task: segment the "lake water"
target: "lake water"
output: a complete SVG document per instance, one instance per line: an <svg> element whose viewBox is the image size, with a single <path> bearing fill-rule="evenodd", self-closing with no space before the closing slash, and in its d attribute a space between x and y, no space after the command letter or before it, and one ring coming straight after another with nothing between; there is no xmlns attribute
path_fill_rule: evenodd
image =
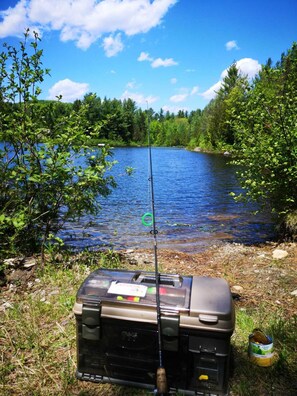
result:
<svg viewBox="0 0 297 396"><path fill-rule="evenodd" d="M273 229L269 216L264 214L255 216L250 213L257 208L236 203L229 195L231 191L236 192L240 190L235 174L235 167L228 164L230 160L226 156L193 152L176 148L152 148L152 154L155 201L156 226L158 230L158 248L167 248L190 252L200 251L211 245L221 243L225 241L243 243L262 242L273 237ZM151 199L149 181L148 148L115 148L113 159L118 161L112 171L118 186L108 198L99 198L102 209L97 218L86 216L77 223L68 224L66 230L61 234L67 245L77 248L92 248L111 247L115 249L130 248L149 248L153 246L153 238L150 232L151 228L143 225L141 219L143 214L151 211ZM126 166L134 168L133 174L129 177L125 171Z"/></svg>

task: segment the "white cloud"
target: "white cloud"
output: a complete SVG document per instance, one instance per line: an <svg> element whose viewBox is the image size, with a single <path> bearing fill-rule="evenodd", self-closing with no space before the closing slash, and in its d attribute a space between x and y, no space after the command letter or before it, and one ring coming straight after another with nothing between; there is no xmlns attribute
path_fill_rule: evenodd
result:
<svg viewBox="0 0 297 396"><path fill-rule="evenodd" d="M69 79L65 79L59 81L52 86L49 90L49 94L48 99L56 99L57 96L62 95L62 101L65 102L72 102L83 97L89 90L89 85L86 83L80 83L72 81Z"/></svg>
<svg viewBox="0 0 297 396"><path fill-rule="evenodd" d="M170 84L176 84L177 83L177 79L175 78L171 78L170 82L172 83Z"/></svg>
<svg viewBox="0 0 297 396"><path fill-rule="evenodd" d="M141 62L142 61L151 61L149 62L153 61L153 58L150 57L148 53L144 52L141 52L141 53L137 59L137 60Z"/></svg>
<svg viewBox="0 0 297 396"><path fill-rule="evenodd" d="M176 94L178 95L174 95L170 97L170 101L175 103L182 102L190 95L187 94Z"/></svg>
<svg viewBox="0 0 297 396"><path fill-rule="evenodd" d="M135 81L131 81L127 83L126 86L128 89L134 89L136 85L136 82Z"/></svg>
<svg viewBox="0 0 297 396"><path fill-rule="evenodd" d="M176 65L178 65L178 63L171 58L164 59L158 58L152 61L151 65L153 68L164 67L168 67Z"/></svg>
<svg viewBox="0 0 297 396"><path fill-rule="evenodd" d="M258 61L251 58L244 58L236 62L236 65L239 70L241 73L241 74L246 76L250 79L254 78L258 73L261 69L261 66Z"/></svg>
<svg viewBox="0 0 297 396"><path fill-rule="evenodd" d="M216 95L216 93L220 88L222 83L221 79L207 90L205 92L201 93L201 95L204 99L209 100L213 99Z"/></svg>
<svg viewBox="0 0 297 396"><path fill-rule="evenodd" d="M260 63L258 61L251 58L243 58L235 63L241 75L245 76L249 79L251 79L255 77L258 73L260 71L261 67ZM210 100L216 97L216 93L220 88L222 84L222 80L227 76L228 68L221 73L221 79L207 90L199 95L201 95L201 96L207 100Z"/></svg>
<svg viewBox="0 0 297 396"><path fill-rule="evenodd" d="M99 1L89 0L20 0L15 6L1 12L2 21L0 23L0 38L11 36L22 36L24 29L28 27L43 32L51 30L55 30L60 32L60 39L63 41L74 41L79 48L86 49L103 36L122 32L129 36L141 33L145 33L162 23L162 20L171 6L175 4L178 0L103 0ZM115 46L113 50L110 50L110 45L107 44L107 48L108 54L117 53Z"/></svg>
<svg viewBox="0 0 297 396"><path fill-rule="evenodd" d="M190 89L188 88L182 88L180 91L180 93L175 95L171 96L169 100L172 102L177 103L182 102L189 98L190 96L195 95L198 91L198 86L194 86L194 87Z"/></svg>
<svg viewBox="0 0 297 396"><path fill-rule="evenodd" d="M135 79L133 79L127 83L126 86L127 89L131 89L133 90L138 89L140 88L142 84L138 83L137 82Z"/></svg>
<svg viewBox="0 0 297 396"><path fill-rule="evenodd" d="M193 95L197 93L199 89L199 87L198 86L194 86L191 91L191 95Z"/></svg>
<svg viewBox="0 0 297 396"><path fill-rule="evenodd" d="M230 40L232 41L228 41L225 45L226 49L229 51L233 49L239 50L240 48L238 46L236 41L234 40Z"/></svg>
<svg viewBox="0 0 297 396"><path fill-rule="evenodd" d="M178 63L171 58L161 59L163 58L157 58L155 59L150 56L149 53L145 52L141 52L137 60L141 62L143 61L147 61L151 62L151 66L154 68L163 67L168 67L178 65Z"/></svg>
<svg viewBox="0 0 297 396"><path fill-rule="evenodd" d="M136 104L140 106L141 105L151 104L159 100L159 98L155 96L149 95L150 96L146 96L140 93L135 93L127 90L122 94L121 99L122 100L124 100L129 98L133 100Z"/></svg>
<svg viewBox="0 0 297 396"><path fill-rule="evenodd" d="M111 36L107 37L103 39L103 45L105 52L106 56L109 57L115 56L118 53L122 51L124 47L122 42L121 39L121 35L119 32L115 37Z"/></svg>

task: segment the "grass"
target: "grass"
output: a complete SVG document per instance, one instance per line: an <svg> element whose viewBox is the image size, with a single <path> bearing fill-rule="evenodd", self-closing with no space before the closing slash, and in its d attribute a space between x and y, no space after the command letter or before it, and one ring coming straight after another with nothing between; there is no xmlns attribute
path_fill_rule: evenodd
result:
<svg viewBox="0 0 297 396"><path fill-rule="evenodd" d="M283 312L268 312L264 303L258 309L242 310L237 311L236 316L236 329L232 339L235 363L234 372L231 382L232 395L244 395L248 396L263 395L288 395L292 396L296 394L297 381L296 357L297 317L293 317L288 320L283 317ZM272 367L257 367L249 361L247 353L248 345L248 337L252 329L259 327L274 338L274 347L279 357L277 362Z"/></svg>
<svg viewBox="0 0 297 396"><path fill-rule="evenodd" d="M0 333L0 394L4 396L71 395L88 396L103 395L118 396L147 395L147 391L106 384L96 384L80 382L75 378L76 360L76 342L75 321L72 311L77 289L90 272L99 267L135 269L135 266L123 263L120 257L110 252L104 254L92 253L76 257L68 256L59 264L49 263L42 272L36 271L31 280L24 285L19 282L17 288L9 290L4 287L0 295L1 303L6 302L6 309L1 312ZM234 357L234 373L230 381L230 395L237 396L259 395L288 396L295 395L297 390L296 346L297 332L297 317L287 318L282 310L274 311L262 301L258 306L244 307L240 306L236 308L236 329L232 338ZM270 368L257 367L250 362L247 355L248 337L254 327L260 327L266 332L274 337L276 349L279 355L279 361Z"/></svg>

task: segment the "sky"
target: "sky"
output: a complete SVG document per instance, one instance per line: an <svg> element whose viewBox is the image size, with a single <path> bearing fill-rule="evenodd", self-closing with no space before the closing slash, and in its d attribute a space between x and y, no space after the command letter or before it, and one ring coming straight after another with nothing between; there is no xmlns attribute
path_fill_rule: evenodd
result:
<svg viewBox="0 0 297 396"><path fill-rule="evenodd" d="M235 63L242 74L252 79L269 58L276 63L280 58L282 53L287 51L297 39L297 0L74 0L0 0L0 52L4 43L17 46L26 28L38 32L41 38L40 46L43 50L43 66L51 71L41 86L42 92L39 99L54 99L61 94L63 102L72 102L91 92L101 98L125 100L130 97L141 109L152 108L158 113L162 108L165 112L191 111L204 108L215 95L229 67Z"/></svg>

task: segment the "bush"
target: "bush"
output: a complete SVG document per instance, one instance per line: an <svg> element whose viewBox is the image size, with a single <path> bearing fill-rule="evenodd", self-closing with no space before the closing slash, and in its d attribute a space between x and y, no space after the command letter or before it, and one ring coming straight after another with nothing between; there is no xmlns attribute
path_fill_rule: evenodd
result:
<svg viewBox="0 0 297 396"><path fill-rule="evenodd" d="M64 225L66 221L74 220L87 213L94 214L100 209L98 195L107 196L115 185L113 178L104 174L113 165L107 158L111 154L108 148L92 149L88 148L88 140L92 138L85 133L85 121L86 104L77 111L73 110L52 120L50 124L40 115L37 98L41 91L38 85L42 82L48 70L42 68L42 50L38 49L40 39L36 33L31 41L29 29L27 30L19 49L5 44L4 50L0 55L0 137L3 142L0 153L0 235L2 246L2 255L23 253L30 254L41 249L43 256L46 244ZM51 108L59 105L59 102L49 104Z"/></svg>

